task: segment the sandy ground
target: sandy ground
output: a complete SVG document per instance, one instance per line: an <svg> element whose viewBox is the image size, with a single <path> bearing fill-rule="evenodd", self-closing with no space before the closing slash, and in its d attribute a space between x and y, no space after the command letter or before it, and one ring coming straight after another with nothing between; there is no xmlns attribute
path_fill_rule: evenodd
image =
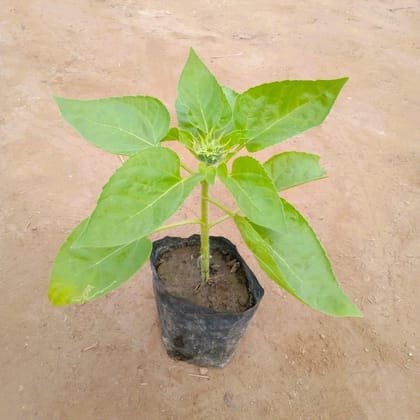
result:
<svg viewBox="0 0 420 420"><path fill-rule="evenodd" d="M185 419L420 419L420 362L418 286L419 276L419 212L420 198L419 121L420 9L418 1L357 1L311 0L213 1L33 0L17 1L3 0L0 13L0 137L1 147L0 280L0 419ZM255 270L267 293L231 364L223 370L210 369L206 378L195 377L199 368L167 358L161 344L148 267L144 267L130 282L104 299L78 307L55 308L49 304L46 294L50 269L56 250L73 227L91 211L103 183L120 164L118 157L98 150L79 137L60 117L51 95L88 98L147 93L163 99L173 114L177 80L190 46L194 47L222 82L238 90L266 81L286 79L351 77L326 124L262 154L263 159L275 151L298 149L320 154L330 178L287 192L287 196L311 221L325 244L343 286L365 314L364 319L335 319L318 314L286 295L262 274L231 224L220 226L215 233L231 237ZM195 195L178 215L178 219L193 214L197 205ZM193 231L188 227L172 233L187 236Z"/></svg>

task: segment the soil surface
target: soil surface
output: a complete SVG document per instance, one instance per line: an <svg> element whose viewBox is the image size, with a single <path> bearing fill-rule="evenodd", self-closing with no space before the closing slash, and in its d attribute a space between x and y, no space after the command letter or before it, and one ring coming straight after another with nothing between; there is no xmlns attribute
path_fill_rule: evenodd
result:
<svg viewBox="0 0 420 420"><path fill-rule="evenodd" d="M162 255L159 261L157 271L166 291L174 296L183 298L193 303L213 310L217 312L242 312L252 306L248 290L245 272L239 261L227 253L213 250L211 254L210 275L209 281L204 283L201 279L200 258L200 246L189 246L169 251Z"/></svg>
<svg viewBox="0 0 420 420"><path fill-rule="evenodd" d="M214 1L164 0L2 0L0 16L0 332L0 420L104 420L216 420L321 420L416 420L420 418L420 333L419 329L420 209L420 8L418 0L260 0ZM47 298L48 280L54 255L74 226L91 213L102 186L121 163L120 158L89 145L61 117L51 96L90 98L139 94L157 96L167 105L175 122L174 105L177 81L191 45L222 82L239 91L272 80L350 77L324 125L255 155L263 161L282 150L299 150L319 154L330 178L288 190L283 196L305 215L324 244L341 285L365 315L362 319L335 319L313 311L281 290L263 274L232 223L226 222L215 227L211 234L229 238L256 274L266 293L229 366L206 371L168 358L160 340L150 269L147 265L120 289L101 299L81 306L52 307ZM197 191L170 223L197 216L199 201ZM190 225L155 236L188 236L199 231ZM223 187L217 183L211 193L229 206L230 201ZM167 143L178 150L190 166L196 165L184 148ZM220 217L218 210L211 207L211 219Z"/></svg>

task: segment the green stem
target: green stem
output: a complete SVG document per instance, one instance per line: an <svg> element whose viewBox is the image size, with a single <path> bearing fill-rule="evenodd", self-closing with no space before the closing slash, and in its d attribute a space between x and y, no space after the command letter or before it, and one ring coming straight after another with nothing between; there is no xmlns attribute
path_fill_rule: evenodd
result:
<svg viewBox="0 0 420 420"><path fill-rule="evenodd" d="M229 215L225 215L220 218L209 224L209 228L211 228L224 221L232 217Z"/></svg>
<svg viewBox="0 0 420 420"><path fill-rule="evenodd" d="M173 228L189 224L201 224L201 219L193 219L184 221L180 222L177 222L175 223L162 226L153 231L153 233L156 233L164 230Z"/></svg>
<svg viewBox="0 0 420 420"><path fill-rule="evenodd" d="M191 174L195 174L195 172L185 164L182 161L180 164L182 168L186 171Z"/></svg>
<svg viewBox="0 0 420 420"><path fill-rule="evenodd" d="M219 208L231 217L234 217L236 215L237 211L233 211L224 206L223 204L216 200L208 196L207 201L210 202Z"/></svg>
<svg viewBox="0 0 420 420"><path fill-rule="evenodd" d="M209 241L209 232L208 209L208 193L209 185L207 181L202 181L201 184L201 276L203 281L207 282L209 278L210 269L209 271L210 262Z"/></svg>

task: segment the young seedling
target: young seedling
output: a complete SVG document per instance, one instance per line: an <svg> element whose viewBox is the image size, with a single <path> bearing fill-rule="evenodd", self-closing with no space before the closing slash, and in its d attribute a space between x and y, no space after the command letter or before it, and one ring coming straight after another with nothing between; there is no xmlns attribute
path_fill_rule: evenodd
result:
<svg viewBox="0 0 420 420"><path fill-rule="evenodd" d="M279 143L322 123L347 79L304 81L293 80L268 83L253 87L240 94L229 88L221 86L192 49L179 80L176 102L178 126L170 129L170 116L164 105L156 98L145 96L116 97L97 100L80 100L55 98L64 119L91 143L110 152L130 156L104 186L93 213L75 228L61 248L54 262L48 297L56 305L85 302L102 296L128 280L149 258L152 246L150 235L175 226L195 224L201 228L201 265L202 281L209 281L209 232L212 227L231 218L264 272L281 287L304 303L321 312L340 317L362 315L341 290L326 254L309 224L299 212L279 194L282 190L326 177L317 155L294 151L278 153L262 164L252 156L234 157L241 151L256 152ZM201 184L201 217L167 225L163 223L177 211L198 184ZM234 197L238 208L231 209L209 194L209 190L217 177ZM196 170L187 167L176 153L163 145L168 141L180 141L199 161ZM209 203L224 211L226 216L214 221L209 221ZM187 175L181 175L181 167Z"/></svg>

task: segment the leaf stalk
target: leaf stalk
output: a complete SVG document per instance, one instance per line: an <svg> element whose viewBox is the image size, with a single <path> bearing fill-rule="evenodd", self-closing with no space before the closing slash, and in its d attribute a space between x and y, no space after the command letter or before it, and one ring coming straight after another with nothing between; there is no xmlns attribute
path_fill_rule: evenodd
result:
<svg viewBox="0 0 420 420"><path fill-rule="evenodd" d="M230 217L234 217L236 215L237 211L232 211L225 206L220 202L208 196L207 201L211 203L222 210L224 212Z"/></svg>
<svg viewBox="0 0 420 420"><path fill-rule="evenodd" d="M201 224L201 219L191 219L186 221L178 222L162 226L154 230L153 233L156 233L165 230L181 226L191 224Z"/></svg>

